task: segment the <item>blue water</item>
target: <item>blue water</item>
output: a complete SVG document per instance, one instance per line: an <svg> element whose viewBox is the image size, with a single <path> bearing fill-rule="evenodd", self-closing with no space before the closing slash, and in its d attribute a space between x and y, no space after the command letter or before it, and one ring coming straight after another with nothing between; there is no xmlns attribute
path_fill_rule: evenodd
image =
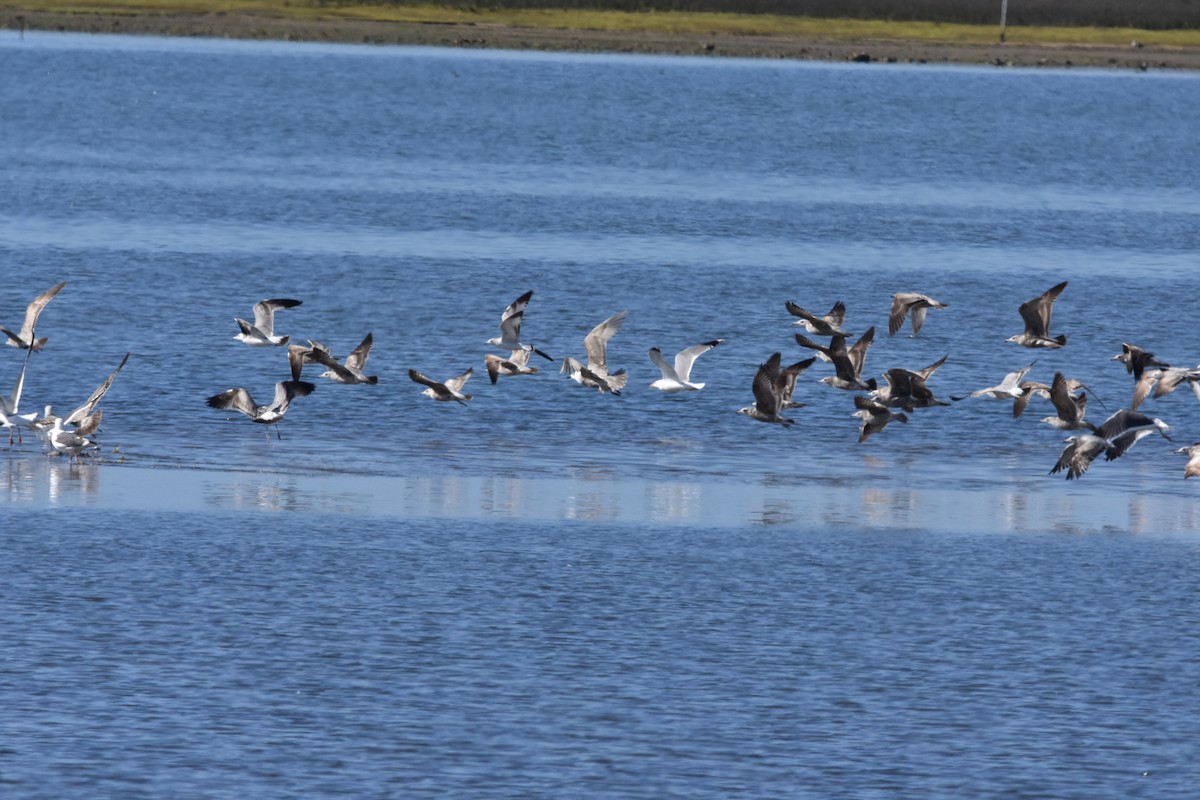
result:
<svg viewBox="0 0 1200 800"><path fill-rule="evenodd" d="M929 384L939 396L966 394L1037 358L1031 377L1046 381L1059 369L1091 386L1094 422L1129 402L1133 382L1111 358L1127 340L1185 366L1200 348L1193 310L1200 240L1200 78L1187 74L1001 70L510 53L0 33L0 324L14 328L33 295L67 279L38 326L51 343L30 362L23 407L74 408L131 352L105 402L100 454L79 464L46 457L30 439L0 459L0 789L6 797L610 796L615 797L1191 797L1197 774L1196 538L1200 509L1175 448L1200 438L1200 405L1186 388L1143 407L1171 424L1172 443L1155 436L1072 483L1050 475L1064 435L1040 424L1046 402L1014 421L1006 405L979 399L922 411L860 445L849 394L816 383L828 366L804 374L791 430L740 417L757 365L775 350L800 360L785 299L819 311L845 299L850 330L878 329L866 372L950 358ZM371 330L377 387L321 384L289 412L279 438L203 403L219 390L244 385L262 402L288 370L282 352L234 343L235 323L260 298L303 299L276 319L278 330L346 352ZM582 335L616 310L630 312L608 355L633 376L621 398L588 393L545 363L542 374L488 383L481 363L504 306L534 289L522 334L555 357L583 356ZM703 392L668 397L645 388L657 375L645 354L719 337L728 341L696 363ZM1052 328L1071 337L1062 351L1031 352L1003 341L1022 329L1016 306L1065 279ZM917 337L885 335L891 293L914 289L948 302ZM447 378L473 365L468 407L427 401L406 370ZM0 391L9 392L22 355L3 347Z"/></svg>

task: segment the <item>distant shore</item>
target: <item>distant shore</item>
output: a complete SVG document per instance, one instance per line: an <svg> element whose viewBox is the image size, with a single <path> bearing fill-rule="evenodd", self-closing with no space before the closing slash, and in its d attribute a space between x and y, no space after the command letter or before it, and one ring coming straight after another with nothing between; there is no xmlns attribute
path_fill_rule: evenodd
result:
<svg viewBox="0 0 1200 800"><path fill-rule="evenodd" d="M849 40L719 33L701 34L640 31L575 30L460 23L415 23L341 19L297 20L242 12L213 14L169 13L71 13L1 8L0 27L15 30L325 42L604 53L626 53L835 61L985 65L1025 67L1079 67L1142 70L1200 70L1200 48L1129 45L961 44L878 39Z"/></svg>

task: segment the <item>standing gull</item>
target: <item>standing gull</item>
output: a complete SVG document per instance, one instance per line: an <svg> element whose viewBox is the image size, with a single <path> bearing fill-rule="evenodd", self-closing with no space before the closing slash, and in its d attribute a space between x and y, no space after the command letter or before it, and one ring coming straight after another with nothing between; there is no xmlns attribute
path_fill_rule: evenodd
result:
<svg viewBox="0 0 1200 800"><path fill-rule="evenodd" d="M270 404L260 406L255 403L246 388L233 388L207 399L207 404L213 408L237 411L247 416L254 422L274 426L278 439L282 438L277 425L284 417L293 399L309 395L316 388L311 382L289 380L278 382L275 387L275 394ZM269 431L267 437L269 442Z"/></svg>
<svg viewBox="0 0 1200 800"><path fill-rule="evenodd" d="M902 327L911 310L912 321L911 325L913 338L918 335L924 323L927 310L931 308L943 309L949 306L924 294L914 293L898 293L893 296L893 301L889 316L889 335L894 336Z"/></svg>
<svg viewBox="0 0 1200 800"><path fill-rule="evenodd" d="M233 338L253 346L278 346L287 344L289 336L277 336L274 332L274 316L276 311L293 308L302 304L302 301L291 299L266 299L253 306L254 324L240 318L234 318L241 332Z"/></svg>
<svg viewBox="0 0 1200 800"><path fill-rule="evenodd" d="M6 328L0 327L0 331L7 335L6 344L10 346L35 351L41 350L47 342L47 337L36 339L35 334L37 320L46 306L67 283L64 281L49 289L38 296L27 306L22 326L19 333L14 333Z"/></svg>
<svg viewBox="0 0 1200 800"><path fill-rule="evenodd" d="M37 412L20 413L20 406L27 367L32 350L27 350L25 358L13 389L9 397L0 397L0 427L9 429L9 447L14 443L14 433L18 442L23 442L22 428L34 429L37 418Z"/></svg>
<svg viewBox="0 0 1200 800"><path fill-rule="evenodd" d="M653 382L649 387L671 393L685 391L698 390L704 387L705 383L695 383L690 380L690 373L695 361L699 356L725 342L722 338L688 347L676 354L673 365L668 363L663 357L660 349L656 347L649 350L649 358L661 370L661 378Z"/></svg>
<svg viewBox="0 0 1200 800"><path fill-rule="evenodd" d="M518 350L531 351L548 360L555 360L531 344L525 344L520 341L520 330L524 312L534 293L531 289L522 295L506 308L502 314L500 325L501 335L488 340L487 344L506 350L513 351Z"/></svg>
<svg viewBox="0 0 1200 800"><path fill-rule="evenodd" d="M1022 346L1034 348L1059 348L1067 344L1067 336L1063 334L1052 338L1049 333L1053 303L1069 283L1065 281L1048 290L1043 294L1024 303L1019 308L1019 312L1025 324L1025 330L1020 334L1010 337L1007 341L1016 343Z"/></svg>
<svg viewBox="0 0 1200 800"><path fill-rule="evenodd" d="M627 317L627 311L621 311L602 322L590 331L584 340L588 360L586 366L574 358L565 358L560 372L567 374L574 380L582 385L597 389L601 393L607 392L618 395L629 379L625 369L612 373L608 372L606 347L609 340L617 333Z"/></svg>
<svg viewBox="0 0 1200 800"><path fill-rule="evenodd" d="M459 375L442 382L435 381L413 369L409 369L408 373L411 380L428 388L422 390L423 395L439 401L456 401L463 405L473 397L462 393L462 388L473 374L473 368L469 368Z"/></svg>

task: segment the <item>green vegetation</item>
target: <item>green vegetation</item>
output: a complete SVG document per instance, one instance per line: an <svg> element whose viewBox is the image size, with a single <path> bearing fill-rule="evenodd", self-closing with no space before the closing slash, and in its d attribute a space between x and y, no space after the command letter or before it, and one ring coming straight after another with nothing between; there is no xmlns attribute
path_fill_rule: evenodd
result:
<svg viewBox="0 0 1200 800"><path fill-rule="evenodd" d="M735 33L847 40L881 39L969 44L994 42L997 36L1000 0L669 0L493 0L471 3L449 0L439 5L382 0L372 3L331 0L16 0L0 0L0 7L66 13L159 14L246 14L302 20L339 19L429 23L469 23L566 30L653 31L705 34ZM1148 45L1200 47L1200 0L1165 0L1144 3L1113 0L1009 0L1007 40L1012 43L1103 44L1127 46L1134 38ZM1110 26L1102 20L1127 20L1119 26ZM1043 19L1057 22L1033 23Z"/></svg>

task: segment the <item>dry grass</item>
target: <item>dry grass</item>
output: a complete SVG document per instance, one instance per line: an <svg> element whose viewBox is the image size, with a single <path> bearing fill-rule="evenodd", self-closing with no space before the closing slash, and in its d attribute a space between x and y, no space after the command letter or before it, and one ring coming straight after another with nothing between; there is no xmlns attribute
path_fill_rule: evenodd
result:
<svg viewBox="0 0 1200 800"><path fill-rule="evenodd" d="M780 13L732 13L692 10L658 11L597 10L574 0L559 0L551 7L531 8L532 2L511 3L495 2L486 6L451 2L445 5L389 2L382 3L321 2L314 0L35 0L0 0L0 8L83 13L148 14L192 13L197 14L243 13L299 20L334 19L434 23L467 23L564 30L649 31L701 34L733 33L806 37L835 40L894 40L966 44L995 42L998 28L996 24L971 24L900 19L897 11L891 18L803 17ZM1200 29L1158 30L1130 27L1054 27L1017 24L1017 10L1033 5L1027 0L1010 0L1008 42L1015 43L1126 45L1134 38L1148 45L1200 47ZM749 0L745 2L692 0L685 2L656 4L683 8L732 6L758 8L818 7L821 2L801 3L784 0ZM843 10L896 9L902 4L871 0L835 4ZM949 0L908 0L911 8L939 8ZM960 0L958 6L981 6L981 0ZM1098 5L1129 6L1112 0L1094 0ZM1082 5L1086 0L1063 0L1064 4ZM998 16L999 2L989 2ZM618 2L591 5L619 6ZM1170 6L1178 0L1161 0Z"/></svg>

